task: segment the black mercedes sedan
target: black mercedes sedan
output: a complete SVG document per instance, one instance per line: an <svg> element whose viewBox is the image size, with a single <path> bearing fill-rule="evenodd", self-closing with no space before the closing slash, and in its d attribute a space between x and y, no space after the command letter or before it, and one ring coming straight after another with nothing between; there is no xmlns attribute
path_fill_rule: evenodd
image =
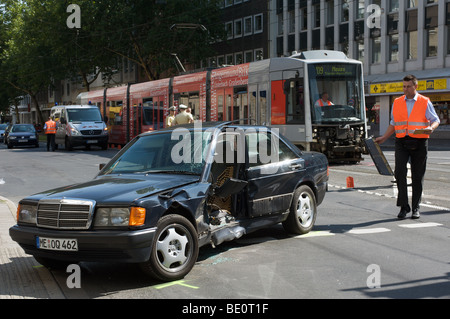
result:
<svg viewBox="0 0 450 319"><path fill-rule="evenodd" d="M5 140L5 145L6 143L9 150L15 146L30 146L39 147L39 141L38 134L32 124L14 124L9 130Z"/></svg>
<svg viewBox="0 0 450 319"><path fill-rule="evenodd" d="M168 281L182 279L193 267L197 259L200 247L209 244L215 246L238 238L253 231L279 223L291 234L306 234L313 228L320 204L325 196L328 178L328 163L324 154L301 151L273 129L264 126L236 125L232 123L196 123L141 134L130 142L106 165L102 164L100 173L91 181L47 191L21 199L17 213L17 225L10 228L10 236L28 253L45 266L55 267L83 261L118 261L139 263L144 272L160 280Z"/></svg>

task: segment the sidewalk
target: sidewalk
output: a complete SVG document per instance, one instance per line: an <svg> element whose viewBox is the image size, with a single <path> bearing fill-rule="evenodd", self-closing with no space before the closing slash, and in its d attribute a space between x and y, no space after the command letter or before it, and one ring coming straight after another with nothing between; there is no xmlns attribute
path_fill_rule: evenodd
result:
<svg viewBox="0 0 450 319"><path fill-rule="evenodd" d="M65 297L52 275L46 268L42 266L30 255L26 255L21 247L9 237L9 228L15 224L16 207L12 202L5 198L0 196L0 299L64 299Z"/></svg>

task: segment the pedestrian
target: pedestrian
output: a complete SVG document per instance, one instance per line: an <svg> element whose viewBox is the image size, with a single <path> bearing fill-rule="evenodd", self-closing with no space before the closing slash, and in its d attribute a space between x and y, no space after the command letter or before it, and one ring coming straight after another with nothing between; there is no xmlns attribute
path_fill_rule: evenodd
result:
<svg viewBox="0 0 450 319"><path fill-rule="evenodd" d="M395 145L395 177L398 189L397 202L397 206L401 208L397 217L403 220L411 210L412 205L412 219L416 219L420 218L419 204L420 205L423 188L423 183L426 167L428 148L428 139L433 131L439 126L440 122L432 103L427 97L417 93L418 81L414 75L408 75L403 78L403 87L404 95L395 100L392 107L390 124L383 136L376 138L375 142L379 144L383 143L394 133L396 134ZM407 183L407 163L410 162L412 183L412 202L410 207L408 200Z"/></svg>
<svg viewBox="0 0 450 319"><path fill-rule="evenodd" d="M55 151L55 137L57 129L57 123L54 121L53 120L51 116L50 116L44 126L44 131L47 137L47 151L49 151L51 146L52 151Z"/></svg>
<svg viewBox="0 0 450 319"><path fill-rule="evenodd" d="M186 112L187 106L183 104L180 104L179 109L180 109L180 113L178 113L175 117L174 121L173 121L172 125L176 125L183 124L193 123L194 121L192 114Z"/></svg>
<svg viewBox="0 0 450 319"><path fill-rule="evenodd" d="M169 114L166 119L166 127L171 127L175 118L175 114L176 108L175 106L171 106L169 109Z"/></svg>

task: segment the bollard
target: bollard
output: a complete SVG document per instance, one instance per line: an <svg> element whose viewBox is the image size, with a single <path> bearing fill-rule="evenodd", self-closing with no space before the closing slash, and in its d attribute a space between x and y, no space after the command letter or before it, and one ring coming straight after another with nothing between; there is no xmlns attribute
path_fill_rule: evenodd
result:
<svg viewBox="0 0 450 319"><path fill-rule="evenodd" d="M354 188L354 181L353 177L349 176L348 176L346 180L347 184L347 188Z"/></svg>

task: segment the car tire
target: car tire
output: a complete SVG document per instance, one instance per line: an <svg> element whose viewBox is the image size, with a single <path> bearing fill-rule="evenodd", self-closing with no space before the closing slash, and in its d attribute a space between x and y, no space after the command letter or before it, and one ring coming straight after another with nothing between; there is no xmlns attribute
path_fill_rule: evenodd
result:
<svg viewBox="0 0 450 319"><path fill-rule="evenodd" d="M7 142L7 147L8 149L12 149L13 148L12 144L8 143Z"/></svg>
<svg viewBox="0 0 450 319"><path fill-rule="evenodd" d="M197 233L191 222L183 216L175 214L171 214L162 217L158 222L157 227L152 245L150 259L146 262L140 264L142 270L147 274L159 280L166 281L178 280L184 278L192 269L198 257L199 250Z"/></svg>
<svg viewBox="0 0 450 319"><path fill-rule="evenodd" d="M317 213L317 206L315 196L311 188L306 185L302 185L294 191L294 196L291 205L289 214L286 220L282 224L284 228L287 232L299 235L308 233L312 229L314 225Z"/></svg>

